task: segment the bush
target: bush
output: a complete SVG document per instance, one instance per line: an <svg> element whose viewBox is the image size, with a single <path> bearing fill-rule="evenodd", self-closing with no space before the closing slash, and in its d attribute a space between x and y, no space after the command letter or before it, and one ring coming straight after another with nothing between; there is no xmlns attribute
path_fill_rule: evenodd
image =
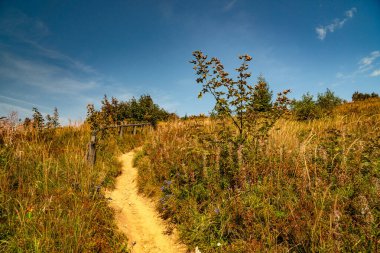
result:
<svg viewBox="0 0 380 253"><path fill-rule="evenodd" d="M308 93L303 95L301 100L297 101L293 101L292 105L292 109L294 114L298 121L299 120L307 120L319 118L321 114L320 108L314 100L312 95Z"/></svg>
<svg viewBox="0 0 380 253"><path fill-rule="evenodd" d="M128 101L118 101L116 98L112 97L110 102L109 100L106 95L101 102L102 104L101 110L97 111L92 103L87 106L87 116L86 121L91 125L92 129L97 129L103 126L108 126L113 124L117 124L121 122L148 122L155 126L159 120L160 121L167 120L170 116L175 118L175 115L169 113L165 110L154 103L152 98L148 95L143 95L138 99L133 98Z"/></svg>
<svg viewBox="0 0 380 253"><path fill-rule="evenodd" d="M332 90L327 89L325 93L319 93L317 97L316 105L319 107L324 114L331 114L332 110L337 106L341 104L342 104L342 99L334 95L334 92L330 91Z"/></svg>
<svg viewBox="0 0 380 253"><path fill-rule="evenodd" d="M332 115L333 109L342 104L342 99L334 95L334 92L328 89L323 93L318 93L316 102L312 95L308 93L303 95L301 100L293 102L292 106L293 112L297 120L307 120L316 119L325 116Z"/></svg>

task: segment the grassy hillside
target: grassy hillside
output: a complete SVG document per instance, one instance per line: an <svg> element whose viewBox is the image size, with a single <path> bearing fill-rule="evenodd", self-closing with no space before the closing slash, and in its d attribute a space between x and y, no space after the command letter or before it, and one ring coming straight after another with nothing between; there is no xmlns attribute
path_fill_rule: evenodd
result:
<svg viewBox="0 0 380 253"><path fill-rule="evenodd" d="M347 103L337 108L332 117L311 121L300 122L289 119L280 119L267 137L251 138L246 141L244 146L235 146L231 140L237 134L230 123L219 120L199 119L162 124L156 132L149 137L136 161L139 168L139 181L140 191L159 199L159 208L163 217L178 225L182 238L193 247L198 246L202 252L222 252L293 251L301 252L318 251L377 251L380 238L380 100Z"/></svg>
<svg viewBox="0 0 380 253"><path fill-rule="evenodd" d="M97 162L94 167L87 165L85 161L86 147L90 137L90 129L86 125L79 127L66 127L41 131L33 130L14 130L3 128L1 132L0 159L0 252L115 252L126 251L126 238L117 232L113 219L113 211L107 206L107 202L102 193L104 187L112 187L114 179L119 173L119 165L116 158L121 152L125 152L136 146L141 144L141 138L135 136L131 137L127 135L122 139L115 137L101 139L98 145Z"/></svg>

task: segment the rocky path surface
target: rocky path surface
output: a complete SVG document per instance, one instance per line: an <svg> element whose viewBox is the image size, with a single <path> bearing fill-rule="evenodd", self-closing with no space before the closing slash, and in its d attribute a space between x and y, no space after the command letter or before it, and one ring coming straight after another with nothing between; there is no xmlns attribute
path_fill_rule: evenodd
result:
<svg viewBox="0 0 380 253"><path fill-rule="evenodd" d="M137 168L133 168L133 159L136 152L132 151L121 156L122 168L122 174L116 180L116 188L111 192L105 193L110 200L110 206L116 210L116 221L119 229L127 235L130 248L132 249L132 253L177 253L186 252L186 247L178 242L178 238L175 232L170 235L166 233L166 227L163 221L159 216L152 201L145 197L138 194L137 187Z"/></svg>

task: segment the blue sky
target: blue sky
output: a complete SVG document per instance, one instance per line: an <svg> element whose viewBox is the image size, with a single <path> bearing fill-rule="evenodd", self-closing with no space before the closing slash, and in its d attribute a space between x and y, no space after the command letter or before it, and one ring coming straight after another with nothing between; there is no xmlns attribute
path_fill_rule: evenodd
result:
<svg viewBox="0 0 380 253"><path fill-rule="evenodd" d="M321 1L287 0L269 1L265 0L159 1L80 1L60 0L38 1L2 0L0 6L0 115L6 115L12 111L18 111L20 117L30 116L32 107L38 107L42 113L52 113L54 106L58 107L63 123L85 119L87 103L93 103L98 107L104 94L123 100L149 93L159 105L178 115L208 113L213 107L212 97L196 98L201 88L196 83L192 65L188 63L194 50L201 50L208 55L220 58L230 72L239 64L238 55L247 53L254 57L250 67L253 75L252 82L256 82L257 75L263 74L275 92L289 88L293 91L291 96L297 98L308 91L314 94L330 89L342 98L349 99L354 91L380 93L380 2L376 0L329 0Z"/></svg>

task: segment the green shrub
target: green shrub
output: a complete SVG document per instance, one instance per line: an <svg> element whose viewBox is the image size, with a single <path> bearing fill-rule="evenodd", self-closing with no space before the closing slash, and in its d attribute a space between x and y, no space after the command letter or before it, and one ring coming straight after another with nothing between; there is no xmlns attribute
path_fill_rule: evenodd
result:
<svg viewBox="0 0 380 253"><path fill-rule="evenodd" d="M321 114L320 108L314 100L312 95L308 93L302 96L301 100L296 101L298 100L293 101L292 106L292 110L297 120L308 120L320 118Z"/></svg>

